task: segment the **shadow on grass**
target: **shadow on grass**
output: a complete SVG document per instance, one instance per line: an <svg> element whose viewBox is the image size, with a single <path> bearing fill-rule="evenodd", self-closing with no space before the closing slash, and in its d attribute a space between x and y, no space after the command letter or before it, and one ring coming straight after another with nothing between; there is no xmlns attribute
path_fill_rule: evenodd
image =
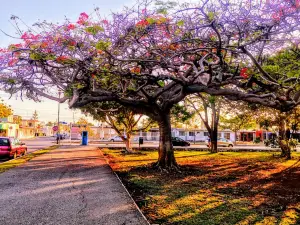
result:
<svg viewBox="0 0 300 225"><path fill-rule="evenodd" d="M154 169L148 166L142 166L131 168L126 172L118 173L137 203L152 223L167 224L202 224L206 225L221 224L254 224L258 222L265 224L278 224L283 221L287 224L300 224L299 216L300 214L300 176L299 161L292 166L288 168L276 164L276 160L262 161L255 159L232 159L220 161L216 161L212 159L199 160L198 165L186 165L181 167L181 173L161 173ZM188 156L184 156L181 158L188 158Z"/></svg>

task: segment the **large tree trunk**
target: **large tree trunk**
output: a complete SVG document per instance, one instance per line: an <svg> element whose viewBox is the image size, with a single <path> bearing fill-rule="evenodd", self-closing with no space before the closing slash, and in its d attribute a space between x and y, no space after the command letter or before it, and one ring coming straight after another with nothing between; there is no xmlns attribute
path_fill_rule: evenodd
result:
<svg viewBox="0 0 300 225"><path fill-rule="evenodd" d="M218 135L218 130L219 129L216 128L212 129L211 133L210 137L211 135L211 144L210 148L211 147L210 149L211 153L216 153L218 152L217 145L218 147L217 143Z"/></svg>
<svg viewBox="0 0 300 225"><path fill-rule="evenodd" d="M220 104L218 104L217 109L214 101L212 104L211 102L212 117L211 134L211 153L217 153L218 151L217 147L218 147L217 143L218 135L218 126L219 118L220 108Z"/></svg>
<svg viewBox="0 0 300 225"><path fill-rule="evenodd" d="M131 153L132 152L133 152L131 144L131 138L127 136L126 141L125 139L126 151Z"/></svg>
<svg viewBox="0 0 300 225"><path fill-rule="evenodd" d="M278 143L280 147L282 152L281 155L282 157L286 157L287 159L291 159L291 149L289 145L288 140L286 136L286 126L285 126L286 121L286 117L283 113L280 115L279 126L279 132Z"/></svg>
<svg viewBox="0 0 300 225"><path fill-rule="evenodd" d="M125 144L126 148L126 151L129 153L133 153L134 151L132 150L131 141L131 137L130 133L126 133L126 139L124 136L122 139Z"/></svg>
<svg viewBox="0 0 300 225"><path fill-rule="evenodd" d="M171 129L170 114L168 113L166 114L161 116L160 120L158 121L159 127L160 136L159 143L159 156L158 161L156 164L157 167L170 169L173 168L177 168L177 164L174 156L174 152L171 137L172 139Z"/></svg>

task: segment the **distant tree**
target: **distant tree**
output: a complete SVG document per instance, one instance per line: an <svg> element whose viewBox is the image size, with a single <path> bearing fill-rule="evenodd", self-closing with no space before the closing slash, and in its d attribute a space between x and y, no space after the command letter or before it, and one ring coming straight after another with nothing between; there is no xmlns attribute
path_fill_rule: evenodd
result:
<svg viewBox="0 0 300 225"><path fill-rule="evenodd" d="M94 124L90 123L86 118L83 117L79 118L77 122L75 123L80 126L80 132L85 131L87 131L89 136L92 137L95 135L93 129L92 131L91 126L94 126Z"/></svg>
<svg viewBox="0 0 300 225"><path fill-rule="evenodd" d="M46 124L46 126L54 126L55 123L50 121L49 120Z"/></svg>
<svg viewBox="0 0 300 225"><path fill-rule="evenodd" d="M295 91L299 91L299 87L297 85L300 79L300 52L299 45L294 45L289 48L284 49L273 56L265 59L264 62L263 68L269 75L275 79L280 79L283 81L279 84L287 89L286 95L281 97L282 101L285 101L288 97L288 93ZM292 128L292 131L299 123L299 106L288 112L276 109L268 109L264 107L260 107L260 110L258 110L260 122L265 121L265 122L260 124L268 125L268 123L278 127L278 142L282 151L282 156L288 159L292 158L291 157L291 147L289 144L287 133L288 129ZM300 92L295 96L300 99Z"/></svg>
<svg viewBox="0 0 300 225"><path fill-rule="evenodd" d="M85 118L84 117L80 117L76 123L76 124L81 125L85 125L94 126L94 124L90 122Z"/></svg>
<svg viewBox="0 0 300 225"><path fill-rule="evenodd" d="M141 127L139 122L140 122L143 116L142 114L138 114L128 108L125 107L116 103L106 102L99 103L92 103L87 105L81 109L85 113L89 113L95 120L105 122L110 125L121 138L126 145L126 151L131 153L132 152L131 140L134 133L141 130L146 130L151 124L153 120L150 120L145 124Z"/></svg>
<svg viewBox="0 0 300 225"><path fill-rule="evenodd" d="M38 115L37 110L35 110L32 116L32 120L37 121L38 121Z"/></svg>
<svg viewBox="0 0 300 225"><path fill-rule="evenodd" d="M12 115L13 111L10 105L5 104L3 99L0 99L0 118L5 118L11 115Z"/></svg>
<svg viewBox="0 0 300 225"><path fill-rule="evenodd" d="M292 137L293 137L295 133L299 130L300 130L300 108L299 106L297 107L291 111L290 116L291 117L290 121L292 133Z"/></svg>
<svg viewBox="0 0 300 225"><path fill-rule="evenodd" d="M210 150L212 153L216 153L217 151L218 128L219 124L220 114L222 102L222 97L214 96L202 93L198 93L198 94L193 95L186 98L186 104L193 109L196 114L200 117L208 132L211 144L210 146Z"/></svg>
<svg viewBox="0 0 300 225"><path fill-rule="evenodd" d="M278 133L277 140L279 145L281 149L281 156L291 160L291 147L289 140L291 136L293 137L296 130L297 130L300 123L300 116L299 118L300 113L298 107L294 109L290 112L281 112L278 110L268 108L264 107L260 107L255 113L255 117L257 121L261 127L267 130L272 130L272 132ZM289 130L292 130L292 134L288 136Z"/></svg>
<svg viewBox="0 0 300 225"><path fill-rule="evenodd" d="M20 116L15 115L17 116L15 116L14 114L13 121L15 124L19 124L19 126L22 122L22 117Z"/></svg>
<svg viewBox="0 0 300 225"><path fill-rule="evenodd" d="M235 145L236 143L237 137L237 133L239 130L246 129L254 129L256 126L256 122L253 116L253 111L251 107L246 103L242 102L229 102L227 100L225 105L224 103L224 112L221 117L220 120L220 127L224 129L229 129L235 133Z"/></svg>
<svg viewBox="0 0 300 225"><path fill-rule="evenodd" d="M195 113L191 111L185 106L184 102L180 102L180 103L174 105L172 109L171 110L171 114L170 112L171 118L171 125L175 127L177 127L178 124L179 126L183 124L189 124L189 123L193 117L194 117Z"/></svg>

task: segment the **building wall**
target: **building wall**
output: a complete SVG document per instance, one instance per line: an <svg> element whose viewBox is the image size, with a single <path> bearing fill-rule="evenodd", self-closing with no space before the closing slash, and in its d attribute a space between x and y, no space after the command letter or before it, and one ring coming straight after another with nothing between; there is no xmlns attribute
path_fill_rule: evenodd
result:
<svg viewBox="0 0 300 225"><path fill-rule="evenodd" d="M14 124L9 122L3 122L1 123L0 124L0 136L11 137L19 138L17 137L19 137L19 126L18 124Z"/></svg>
<svg viewBox="0 0 300 225"><path fill-rule="evenodd" d="M29 127L22 127L21 129L20 127L19 136L20 139L33 138L35 134L34 131L34 129Z"/></svg>
<svg viewBox="0 0 300 225"><path fill-rule="evenodd" d="M172 136L181 138L181 139L193 142L194 141L199 142L203 142L208 139L208 133L206 129L193 129L187 130L183 128L172 128ZM95 126L90 128L93 130L94 136L90 139L104 140L108 140L113 137L119 135L111 127L106 125L107 126L98 126L100 127ZM137 140L138 137L142 137L147 141L159 141L159 129L157 128L153 128L146 132L140 131L133 135L133 140ZM218 137L228 139L232 141L235 141L235 133L229 130L220 130L218 133ZM255 131L240 131L243 132L253 133L253 139L255 139ZM237 132L238 136L238 140L241 140L241 137L240 132ZM76 138L77 136L79 134L76 134ZM248 140L251 141L253 140Z"/></svg>

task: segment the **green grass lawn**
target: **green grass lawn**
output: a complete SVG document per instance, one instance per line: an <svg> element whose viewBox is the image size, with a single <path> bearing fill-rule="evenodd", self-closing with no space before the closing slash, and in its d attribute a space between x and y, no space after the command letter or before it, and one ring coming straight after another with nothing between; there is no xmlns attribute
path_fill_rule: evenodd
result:
<svg viewBox="0 0 300 225"><path fill-rule="evenodd" d="M103 152L113 169L119 175L138 205L151 223L160 224L193 224L197 225L232 224L260 224L275 225L300 224L300 153L293 153L293 160L286 161L273 155L275 153L255 152L227 152L212 154L207 152L189 151L179 151L174 153L181 168L181 173L173 173L160 172L151 168L149 164L157 160L157 152L144 152L140 155L126 155L117 150L104 149Z"/></svg>
<svg viewBox="0 0 300 225"><path fill-rule="evenodd" d="M25 163L33 158L57 148L59 146L55 145L47 148L43 149L27 154L24 156L20 157L16 159L7 161L0 164L0 173L4 172L10 169L18 166Z"/></svg>

